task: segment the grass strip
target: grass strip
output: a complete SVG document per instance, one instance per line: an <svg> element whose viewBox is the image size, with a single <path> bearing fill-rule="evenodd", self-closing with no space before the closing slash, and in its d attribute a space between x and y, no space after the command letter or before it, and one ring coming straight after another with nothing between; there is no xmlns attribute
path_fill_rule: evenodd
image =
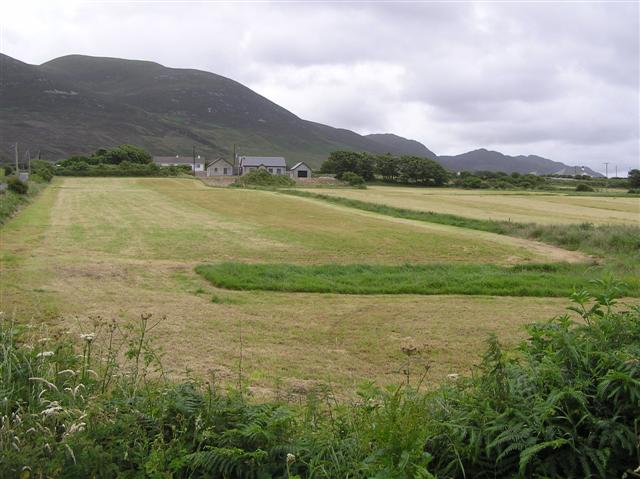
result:
<svg viewBox="0 0 640 479"><path fill-rule="evenodd" d="M631 254L633 263L640 263L640 227L632 225L594 225L590 223L572 224L543 224L477 219L448 214L420 211L394 207L386 205L304 191L287 189L279 192L289 195L322 200L331 203L394 217L466 228L539 241L571 250L580 250L592 255L605 256L625 256L627 261Z"/></svg>
<svg viewBox="0 0 640 479"><path fill-rule="evenodd" d="M586 288L599 293L597 284L593 284L593 280L606 278L609 274L607 268L593 264L572 264L564 263L519 265L507 267L482 264L445 264L392 266L384 265L337 265L247 264L234 262L202 265L196 266L196 272L218 287L235 290L256 290L350 294L419 294L423 295L450 294L510 296L559 297L570 295L573 291ZM621 294L630 297L640 297L640 278L632 274L617 278L625 282Z"/></svg>
<svg viewBox="0 0 640 479"><path fill-rule="evenodd" d="M29 204L46 186L46 184L33 182L29 182L29 188L27 194L18 194L9 190L0 193L0 225L4 224L22 208Z"/></svg>

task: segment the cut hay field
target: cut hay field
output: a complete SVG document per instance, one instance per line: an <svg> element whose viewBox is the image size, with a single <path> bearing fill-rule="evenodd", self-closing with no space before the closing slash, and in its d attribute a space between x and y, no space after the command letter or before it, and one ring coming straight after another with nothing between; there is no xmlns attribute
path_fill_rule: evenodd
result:
<svg viewBox="0 0 640 479"><path fill-rule="evenodd" d="M421 346L432 365L429 381L441 381L449 372L466 373L476 360L476 352L491 331L509 343L522 335L521 324L563 312L564 299L475 296L353 295L233 291L218 290L193 271L198 264L224 262L310 264L383 264L482 263L504 265L583 258L578 254L524 240L447 226L409 221L266 191L209 188L191 179L57 178L37 199L1 229L0 309L20 321L35 325L34 334L43 336L69 331L73 334L92 331L98 316L128 325L144 312L167 317L154 332L165 353L164 364L169 373L180 377L187 369L200 376L215 374L218 379L235 381L242 340L244 375L257 394L302 393L319 383L331 385L338 392L350 391L365 378L387 383L401 381L402 345L407 341Z"/></svg>
<svg viewBox="0 0 640 479"><path fill-rule="evenodd" d="M640 224L640 197L624 197L584 196L553 193L444 189L386 186L369 186L366 190L350 189L333 189L327 188L315 190L319 193L412 210L451 214L470 218L513 221L522 223L533 222L544 224L591 223L598 224Z"/></svg>

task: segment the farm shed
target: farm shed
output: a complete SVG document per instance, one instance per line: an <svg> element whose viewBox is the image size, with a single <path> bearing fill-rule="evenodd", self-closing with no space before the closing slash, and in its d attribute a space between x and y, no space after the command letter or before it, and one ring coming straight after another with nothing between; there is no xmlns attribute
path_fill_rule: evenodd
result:
<svg viewBox="0 0 640 479"><path fill-rule="evenodd" d="M279 175L283 175L287 174L287 170L285 158L281 157L270 157L248 156L238 156L238 172L240 176L254 170L263 169L267 171L271 174Z"/></svg>
<svg viewBox="0 0 640 479"><path fill-rule="evenodd" d="M174 156L154 156L153 160L157 165L162 166L172 166L189 165L193 172L194 168L194 160L192 156L183 156L178 155ZM195 160L195 173L204 172L204 168L205 158L198 155Z"/></svg>
<svg viewBox="0 0 640 479"><path fill-rule="evenodd" d="M218 158L209 164L206 171L206 176L210 177L213 176L233 176L234 172L233 164L223 158Z"/></svg>
<svg viewBox="0 0 640 479"><path fill-rule="evenodd" d="M306 163L302 162L298 162L297 164L292 167L289 171L290 177L294 179L303 178L310 178L312 175L312 171L310 167Z"/></svg>

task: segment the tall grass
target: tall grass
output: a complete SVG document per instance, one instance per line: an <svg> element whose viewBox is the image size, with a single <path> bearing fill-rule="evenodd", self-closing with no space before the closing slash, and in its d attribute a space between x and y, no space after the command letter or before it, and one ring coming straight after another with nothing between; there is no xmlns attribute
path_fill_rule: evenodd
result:
<svg viewBox="0 0 640 479"><path fill-rule="evenodd" d="M381 265L311 265L222 263L196 266L196 271L217 287L236 290L259 290L300 292L355 294L455 294L552 297L567 296L577 289L589 287L594 279L604 278L609 274L608 268L592 264L571 264L565 263L520 265L508 267L480 264L446 264L393 266ZM640 278L632 273L622 278L627 282L622 291L628 296L640 297Z"/></svg>
<svg viewBox="0 0 640 479"><path fill-rule="evenodd" d="M23 207L30 203L32 200L46 185L41 183L33 182L29 182L29 189L26 195L18 194L9 190L0 193L0 225L4 224L7 221Z"/></svg>
<svg viewBox="0 0 640 479"><path fill-rule="evenodd" d="M474 376L451 378L448 383L430 392L423 392L409 376L403 385L384 388L365 382L353 401L339 402L329 394L311 395L303 406L278 402L254 403L238 390L224 391L219 384L188 379L177 383L158 375L147 374L149 367L161 368L149 334L153 327L148 317L127 333L109 322L105 328L83 334L77 342L68 336L30 340L6 319L0 325L0 477L97 478L126 477L219 478L402 478L589 477L596 478L633 477L640 462L640 308L622 308L615 303L621 286L612 281L599 283L601 294L593 296L583 290L572 295L575 321L567 315L528 326L529 339L513 351L505 351L495 339L490 339ZM406 350L410 362L413 350Z"/></svg>
<svg viewBox="0 0 640 479"><path fill-rule="evenodd" d="M448 214L418 211L351 199L297 190L280 190L285 194L318 199L331 203L367 211L401 218L466 228L535 240L559 246L571 250L579 250L587 253L601 256L624 255L632 255L636 261L640 259L640 226L630 225L594 225L590 223L554 225L546 225L534 223L521 223L506 221L475 219Z"/></svg>

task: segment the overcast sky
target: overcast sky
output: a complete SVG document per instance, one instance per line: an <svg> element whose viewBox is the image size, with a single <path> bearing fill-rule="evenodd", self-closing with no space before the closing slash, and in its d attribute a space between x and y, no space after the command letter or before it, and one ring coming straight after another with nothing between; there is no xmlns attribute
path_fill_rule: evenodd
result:
<svg viewBox="0 0 640 479"><path fill-rule="evenodd" d="M438 154L456 154L482 147L510 154L535 154L571 164L586 165L604 172L604 161L617 166L620 172L640 165L640 14L638 2L532 2L528 3L376 2L188 2L113 1L107 2L2 0L0 51L23 61L36 64L71 53L151 60L172 67L199 68L235 79L305 119L354 130L360 133L390 132L418 140Z"/></svg>

